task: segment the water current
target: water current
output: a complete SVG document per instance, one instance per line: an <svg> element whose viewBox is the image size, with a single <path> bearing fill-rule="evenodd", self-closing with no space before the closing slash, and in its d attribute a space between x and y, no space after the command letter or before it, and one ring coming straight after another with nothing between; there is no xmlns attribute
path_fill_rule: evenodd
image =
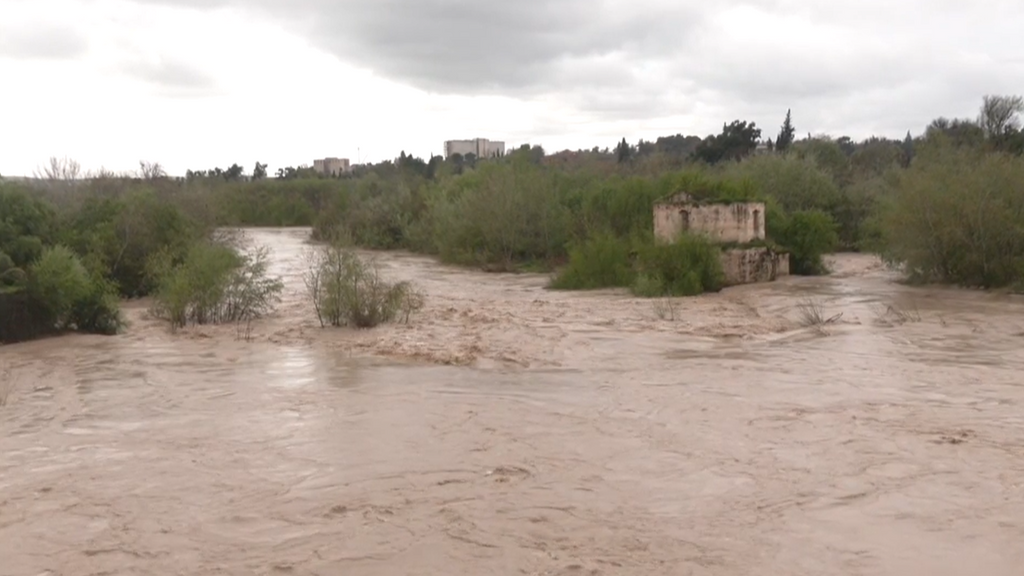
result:
<svg viewBox="0 0 1024 576"><path fill-rule="evenodd" d="M0 347L0 576L199 575L836 575L1018 576L1024 572L1024 298L951 289L906 287L870 255L836 255L833 275L738 287L694 298L651 302L614 290L583 293L549 292L541 275L488 274L452 268L410 254L377 254L385 277L415 281L428 296L425 309L405 323L365 331L321 329L302 291L307 229L252 229L248 239L268 246L287 290L277 312L254 325L247 341L234 326L192 328L174 333L147 313L147 301L124 304L131 325L121 336L70 336ZM812 302L833 322L816 328L800 322Z"/></svg>

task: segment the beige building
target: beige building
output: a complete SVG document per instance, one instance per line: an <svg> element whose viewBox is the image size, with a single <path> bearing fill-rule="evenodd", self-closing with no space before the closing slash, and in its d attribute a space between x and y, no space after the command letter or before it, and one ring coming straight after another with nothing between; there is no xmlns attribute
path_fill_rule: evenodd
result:
<svg viewBox="0 0 1024 576"><path fill-rule="evenodd" d="M456 154L463 156L472 154L479 158L488 158L505 156L505 143L500 141L491 141L487 139L479 138L468 140L453 140L445 141L444 146L445 157L448 158Z"/></svg>
<svg viewBox="0 0 1024 576"><path fill-rule="evenodd" d="M321 174L335 176L348 172L351 170L349 159L343 158L336 158L331 157L327 158L314 160L313 165L314 170Z"/></svg>
<svg viewBox="0 0 1024 576"><path fill-rule="evenodd" d="M694 203L686 193L679 193L654 205L654 232L658 240L672 242L681 232L686 232L705 235L716 243L736 243L743 244L765 239L765 205L759 202L739 203Z"/></svg>
<svg viewBox="0 0 1024 576"><path fill-rule="evenodd" d="M654 207L654 232L656 240L662 242L673 242L683 233L700 234L719 244L748 244L766 239L765 222L765 204L760 202L736 203L705 203L695 202L686 193L679 193L663 201L656 203ZM768 246L749 246L743 247L723 248L721 258L726 284L731 285L770 281L789 274L789 254L776 252Z"/></svg>

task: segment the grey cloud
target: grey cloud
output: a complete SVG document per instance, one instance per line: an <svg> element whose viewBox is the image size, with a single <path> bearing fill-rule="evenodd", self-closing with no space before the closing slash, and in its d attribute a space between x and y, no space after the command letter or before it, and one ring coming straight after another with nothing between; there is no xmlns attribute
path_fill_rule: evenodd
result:
<svg viewBox="0 0 1024 576"><path fill-rule="evenodd" d="M171 58L163 57L131 60L122 64L121 71L128 75L146 82L153 86L160 92L166 95L179 96L191 96L206 95L215 91L217 85L214 78L198 68Z"/></svg>
<svg viewBox="0 0 1024 576"><path fill-rule="evenodd" d="M133 0L137 2L205 8L231 6L260 13L303 35L313 44L348 63L363 66L388 79L441 94L499 94L521 98L544 97L595 121L660 118L717 108L723 116L711 124L768 113L775 123L788 107L803 118L805 127L815 131L841 123L897 131L918 126L923 115L972 115L983 93L1020 90L1024 76L1020 63L1010 62L1020 51L1019 31L1024 27L1024 4L1016 0L900 0L719 0L346 0ZM773 29L773 15L805 24L795 32ZM746 19L733 13L732 9L746 9ZM813 42L799 35L818 33ZM764 126L766 135L777 127Z"/></svg>
<svg viewBox="0 0 1024 576"><path fill-rule="evenodd" d="M522 0L494 2L467 0L350 0L341 7L329 0L295 0L290 2L222 0L201 3L195 0L136 0L144 3L175 4L189 7L236 5L264 11L293 27L301 28L314 43L349 63L368 68L382 76L434 92L467 94L496 93L532 94L563 87L558 71L566 62L614 53L634 62L673 53L684 44L688 33L700 25L702 12L675 1L641 1L634 4L589 0ZM622 65L622 74L628 73L628 63Z"/></svg>
<svg viewBox="0 0 1024 576"><path fill-rule="evenodd" d="M89 47L86 38L75 30L69 28L47 24L18 25L0 24L0 56L18 59L45 59L49 60L72 59L85 54Z"/></svg>

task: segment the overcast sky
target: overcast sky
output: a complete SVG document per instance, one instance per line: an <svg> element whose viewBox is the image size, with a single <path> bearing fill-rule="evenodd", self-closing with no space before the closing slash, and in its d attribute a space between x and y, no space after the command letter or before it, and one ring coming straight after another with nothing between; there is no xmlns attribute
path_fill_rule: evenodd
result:
<svg viewBox="0 0 1024 576"><path fill-rule="evenodd" d="M479 137L542 145L550 152L678 133L707 135L733 119L753 120L772 137L790 107L798 131L859 137L918 133L936 116L974 116L984 94L1024 93L1024 3L1017 0L193 0L0 0L0 175L28 175L51 156L71 156L87 168L134 169L140 159L160 162L173 174L239 162L249 170L257 159L270 164L270 170L331 155L372 162L395 157L401 150L421 156L442 152L443 140Z"/></svg>

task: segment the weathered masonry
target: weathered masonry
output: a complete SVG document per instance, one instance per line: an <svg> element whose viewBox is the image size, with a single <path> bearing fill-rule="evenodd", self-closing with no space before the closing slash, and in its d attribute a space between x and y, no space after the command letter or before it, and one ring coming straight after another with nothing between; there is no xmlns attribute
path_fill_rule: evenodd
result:
<svg viewBox="0 0 1024 576"><path fill-rule="evenodd" d="M678 193L654 205L654 232L656 240L662 242L672 242L683 233L703 235L715 243L743 245L765 240L765 204L760 202L730 203L708 203L694 202L687 193ZM789 255L777 252L765 246L723 248L722 263L727 285L772 281L781 276L789 274Z"/></svg>
<svg viewBox="0 0 1024 576"><path fill-rule="evenodd" d="M654 205L654 232L658 240L669 242L673 241L683 232L703 234L709 237L713 242L743 244L765 239L764 213L766 208L763 203L757 202L724 204L720 203L701 204L692 202L688 194L680 193Z"/></svg>

